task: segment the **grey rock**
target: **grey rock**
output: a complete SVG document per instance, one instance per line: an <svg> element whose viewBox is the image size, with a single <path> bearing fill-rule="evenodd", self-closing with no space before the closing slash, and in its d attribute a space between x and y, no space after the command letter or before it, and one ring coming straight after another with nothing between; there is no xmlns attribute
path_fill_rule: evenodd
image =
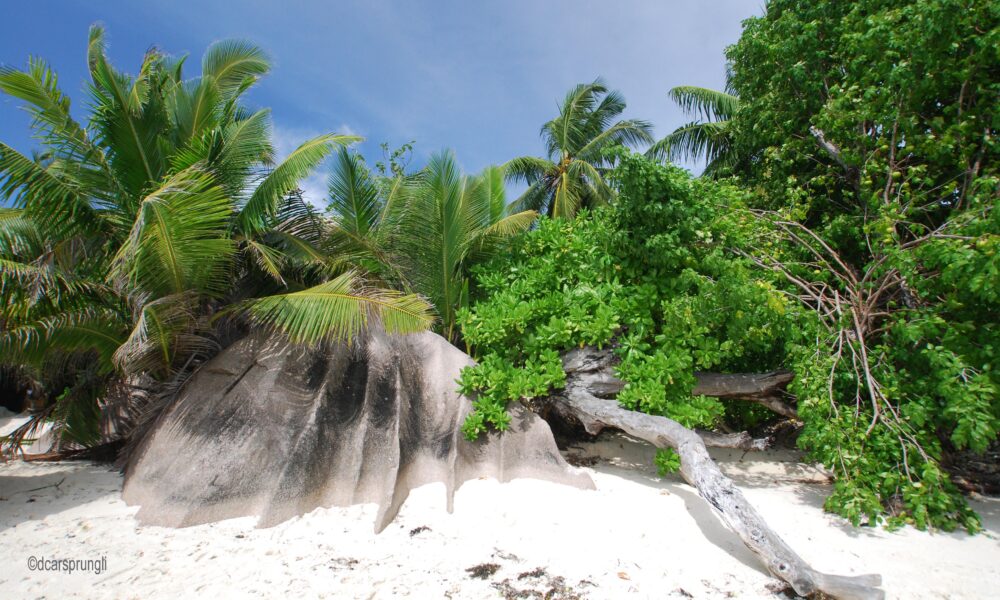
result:
<svg viewBox="0 0 1000 600"><path fill-rule="evenodd" d="M487 476L505 482L520 477L543 479L584 488L593 488L591 477L568 466L558 452L548 425L533 413L516 405L509 431L468 442L459 429L472 408L471 401L456 391L459 372L473 360L432 332L394 337L376 331L350 344L336 343L311 348L287 345L280 337L257 333L238 341L198 370L141 444L127 467L123 496L128 504L141 506L136 516L142 524L181 527L244 516L259 516L258 527L268 527L318 508L371 502L380 505L374 529L379 532L392 521L412 488L437 481L446 484L448 510L452 511L454 491L465 481Z"/></svg>

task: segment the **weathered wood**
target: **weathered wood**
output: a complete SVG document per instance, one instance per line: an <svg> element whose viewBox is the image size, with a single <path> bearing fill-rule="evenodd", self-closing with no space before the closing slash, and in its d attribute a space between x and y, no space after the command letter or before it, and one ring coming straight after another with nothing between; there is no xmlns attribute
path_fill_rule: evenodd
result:
<svg viewBox="0 0 1000 600"><path fill-rule="evenodd" d="M789 371L776 371L762 374L726 374L702 372L694 372L697 382L691 394L728 398L736 398L773 395L790 382L795 376Z"/></svg>
<svg viewBox="0 0 1000 600"><path fill-rule="evenodd" d="M781 399L785 386L795 377L790 371L775 371L767 373L731 374L695 372L696 383L691 394L735 400L756 402L783 416L798 420L797 410ZM592 394L600 398L611 398L623 389L625 383L614 375L615 358L611 350L586 347L572 350L563 357L564 367L567 374L576 373L578 381L584 384Z"/></svg>
<svg viewBox="0 0 1000 600"><path fill-rule="evenodd" d="M845 600L884 599L880 575L844 576L825 574L813 569L786 544L766 523L730 479L724 476L708 453L702 436L668 418L630 411L621 407L616 401L597 397L591 390L596 381L601 390L603 363L592 354L567 356L567 385L561 393L550 398L551 409L563 417L576 420L590 433L595 435L605 428L614 428L663 448L673 448L680 457L682 475L715 510L751 551L758 555L773 575L791 585L797 594L807 596L820 592Z"/></svg>

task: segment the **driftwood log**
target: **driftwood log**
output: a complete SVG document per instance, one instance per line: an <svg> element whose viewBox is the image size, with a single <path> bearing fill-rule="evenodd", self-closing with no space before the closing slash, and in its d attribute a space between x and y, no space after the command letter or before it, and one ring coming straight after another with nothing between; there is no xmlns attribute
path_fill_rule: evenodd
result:
<svg viewBox="0 0 1000 600"><path fill-rule="evenodd" d="M613 376L613 359L610 352L586 348L570 352L563 359L568 381L563 391L549 398L549 408L561 418L579 423L591 434L595 435L605 428L617 429L662 448L673 448L680 457L682 475L715 510L751 551L758 555L772 574L790 585L798 595L807 596L820 592L841 599L879 599L884 597L880 575L842 576L822 573L812 568L770 528L730 479L723 475L707 451L706 438L670 419L627 410L608 397L621 389L621 382ZM763 375L700 376L696 393L724 397L750 399L772 397L776 387L790 381L790 375L774 373Z"/></svg>

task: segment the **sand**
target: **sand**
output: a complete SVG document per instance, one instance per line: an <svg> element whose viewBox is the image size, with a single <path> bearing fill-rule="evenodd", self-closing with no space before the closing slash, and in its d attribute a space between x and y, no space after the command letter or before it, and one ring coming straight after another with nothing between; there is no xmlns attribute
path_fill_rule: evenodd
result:
<svg viewBox="0 0 1000 600"><path fill-rule="evenodd" d="M21 449L23 454L37 454L50 451L55 440L51 432L51 423L45 423L35 431L32 438L26 440ZM30 415L26 413L14 413L4 407L0 407L0 438L7 436L30 420Z"/></svg>
<svg viewBox="0 0 1000 600"><path fill-rule="evenodd" d="M676 477L659 478L651 466L652 448L618 435L569 453L597 457L590 471L599 489L584 491L539 481L519 480L505 485L489 480L470 481L456 494L454 514L447 514L441 484L416 489L393 524L380 535L373 535L374 505L318 510L268 529L256 529L250 517L183 529L137 527L133 508L121 501L122 476L108 466L77 462L37 463L9 462L0 468L0 598L227 598L231 597L364 598L488 598L527 592L522 597L539 597L553 589L585 598L776 598L764 569L689 486ZM973 499L973 504L983 518L986 532L976 536L852 527L820 509L829 485L821 470L800 463L791 451L748 455L722 452L716 455L726 473L734 477L771 525L816 568L840 574L881 573L890 598L1000 598L1000 499ZM29 557L107 560L104 572L44 572L28 570Z"/></svg>

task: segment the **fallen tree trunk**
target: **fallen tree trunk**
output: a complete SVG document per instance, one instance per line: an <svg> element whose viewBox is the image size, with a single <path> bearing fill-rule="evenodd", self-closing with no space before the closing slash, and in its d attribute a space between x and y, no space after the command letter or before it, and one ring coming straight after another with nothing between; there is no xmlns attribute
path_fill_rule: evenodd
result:
<svg viewBox="0 0 1000 600"><path fill-rule="evenodd" d="M758 403L787 418L798 419L797 410L781 399L782 390L795 376L789 371L776 371L771 373L757 374L724 374L695 372L696 384L692 391L692 395L702 395L735 400L744 400Z"/></svg>
<svg viewBox="0 0 1000 600"><path fill-rule="evenodd" d="M604 362L582 352L566 356L567 385L561 393L550 398L550 408L563 418L577 421L590 433L595 435L605 428L614 428L663 448L672 448L678 453L681 463L681 474L715 510L751 551L759 556L773 575L789 584L797 594L805 596L820 592L845 600L883 599L880 575L843 576L826 574L813 569L786 544L765 522L729 478L724 476L708 453L702 436L668 418L631 411L623 408L615 401L597 397L592 386L601 391L605 390Z"/></svg>
<svg viewBox="0 0 1000 600"><path fill-rule="evenodd" d="M775 371L770 373L728 374L695 372L696 383L692 395L703 395L726 399L756 402L783 416L798 420L797 410L783 400L784 389L795 375L788 371ZM615 359L611 350L586 347L568 352L563 359L566 375L576 374L577 381L582 383L598 398L611 398L623 389L625 383L614 374Z"/></svg>

